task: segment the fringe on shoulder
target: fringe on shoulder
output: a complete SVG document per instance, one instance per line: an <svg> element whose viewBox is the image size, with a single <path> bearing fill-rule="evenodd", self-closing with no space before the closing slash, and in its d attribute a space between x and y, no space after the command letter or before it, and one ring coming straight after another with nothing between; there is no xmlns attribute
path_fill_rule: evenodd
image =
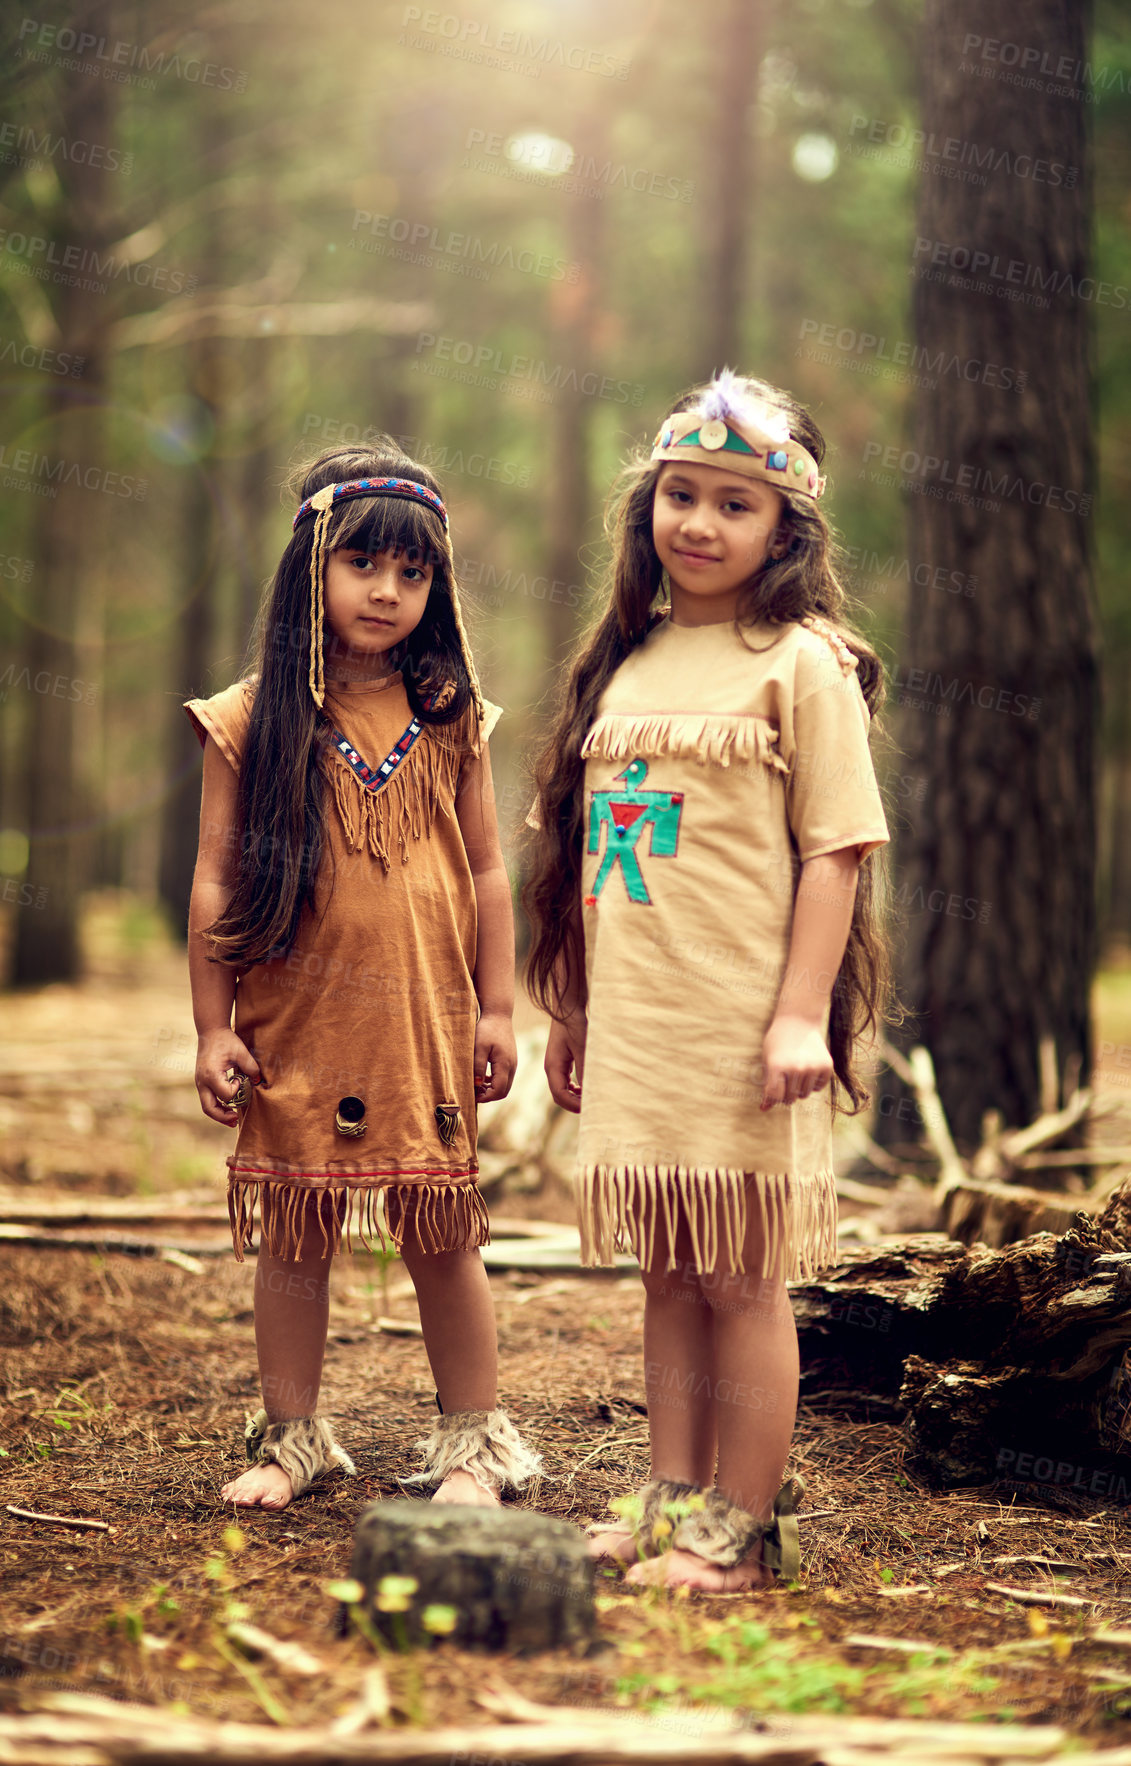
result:
<svg viewBox="0 0 1131 1766"><path fill-rule="evenodd" d="M611 1265L615 1250L632 1251L644 1266L653 1262L658 1227L663 1226L668 1252L667 1270L676 1267L673 1252L679 1221L687 1222L695 1267L703 1272L747 1273L778 1280L808 1279L836 1261L837 1203L834 1174L830 1171L800 1177L786 1173L746 1172L740 1169L656 1165L612 1167L597 1165L583 1168L578 1181L582 1265ZM743 1253L751 1201L760 1211L764 1247L763 1266L759 1271L744 1270Z"/></svg>
<svg viewBox="0 0 1131 1766"><path fill-rule="evenodd" d="M725 768L733 762L747 765L758 762L785 775L789 766L778 750L779 732L769 719L752 715L697 713L646 714L635 716L607 713L598 717L587 734L581 751L583 759L592 756L613 760L669 755Z"/></svg>

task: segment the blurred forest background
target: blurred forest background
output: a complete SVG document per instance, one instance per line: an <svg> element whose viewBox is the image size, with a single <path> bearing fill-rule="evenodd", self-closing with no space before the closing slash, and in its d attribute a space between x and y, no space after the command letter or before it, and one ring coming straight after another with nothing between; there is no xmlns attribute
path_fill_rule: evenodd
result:
<svg viewBox="0 0 1131 1766"><path fill-rule="evenodd" d="M484 690L507 710L493 742L504 838L514 838L528 803L525 765L569 645L590 610L604 493L628 448L650 437L678 391L726 361L789 387L812 407L830 442L828 504L845 543L853 615L901 686L915 592L937 608L986 606L994 585L921 557L909 540L907 475L868 470L915 444L916 400L944 404L957 382L915 370L915 307L931 264L962 267L952 238L923 240L918 218L926 20L920 0L704 0L491 0L450 11L393 0L302 9L260 1L93 3L63 12L8 11L0 134L0 887L10 982L65 980L79 974L78 904L85 891L121 889L183 921L195 849L200 757L180 701L225 686L245 671L258 600L291 527L282 484L296 461L383 429L434 468L445 488ZM1093 282L1070 290L1095 366L1094 574L1105 670L1098 789L1097 950L1118 958L1131 944L1131 207L1127 132L1131 23L1116 0L1099 0L1074 109L1093 139ZM1052 101L1003 82L1014 61L985 52L985 24L974 49L948 76L991 117L1007 103L1038 138ZM894 832L928 790L927 774L906 767L908 709L883 757ZM896 875L897 928L917 907ZM1014 9L1016 45L1041 38ZM976 387L989 413L1005 395Z"/></svg>

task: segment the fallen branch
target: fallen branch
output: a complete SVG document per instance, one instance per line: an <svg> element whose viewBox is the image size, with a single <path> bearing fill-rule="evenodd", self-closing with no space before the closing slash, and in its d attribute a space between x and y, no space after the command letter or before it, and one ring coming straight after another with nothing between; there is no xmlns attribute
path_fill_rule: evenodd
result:
<svg viewBox="0 0 1131 1766"><path fill-rule="evenodd" d="M1000 1594L1016 1600L1024 1604L1041 1604L1058 1605L1076 1608L1099 1604L1100 1597L1090 1601L1082 1597L1047 1591L1014 1587L987 1581L984 1586L986 1592Z"/></svg>
<svg viewBox="0 0 1131 1766"><path fill-rule="evenodd" d="M79 1529L100 1530L111 1533L115 1530L104 1522L90 1519L66 1517L30 1511L8 1504L5 1509L15 1517L40 1523Z"/></svg>

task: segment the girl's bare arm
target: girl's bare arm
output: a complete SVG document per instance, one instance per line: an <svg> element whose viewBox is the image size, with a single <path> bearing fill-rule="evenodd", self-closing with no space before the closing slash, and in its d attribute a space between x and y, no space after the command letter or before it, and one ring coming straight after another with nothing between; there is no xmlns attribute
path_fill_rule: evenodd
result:
<svg viewBox="0 0 1131 1766"><path fill-rule="evenodd" d="M210 960L203 932L224 912L231 894L238 841L237 799L238 779L211 737L206 740L198 852L189 910L188 955L194 1017L198 1038L195 1080L203 1113L226 1126L237 1126L240 1117L229 1101L239 1084L225 1077L232 1068L258 1083L261 1074L257 1062L230 1027L236 987L233 969Z"/></svg>
<svg viewBox="0 0 1131 1766"><path fill-rule="evenodd" d="M834 1065L821 1029L849 937L859 869L858 848L854 846L808 860L802 865L795 900L786 972L773 1018L763 1042L763 1110L807 1096L831 1082Z"/></svg>
<svg viewBox="0 0 1131 1766"><path fill-rule="evenodd" d="M475 1039L475 1074L477 1102L498 1101L508 1094L518 1059L513 1028L515 983L514 932L510 884L499 840L489 752L485 741L479 758L469 758L462 767L456 810L475 889L478 925L474 978L480 1013Z"/></svg>

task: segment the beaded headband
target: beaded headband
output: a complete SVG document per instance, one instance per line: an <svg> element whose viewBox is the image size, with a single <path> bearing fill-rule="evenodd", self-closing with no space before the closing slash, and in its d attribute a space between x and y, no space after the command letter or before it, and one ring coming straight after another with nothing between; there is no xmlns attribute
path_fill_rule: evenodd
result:
<svg viewBox="0 0 1131 1766"><path fill-rule="evenodd" d="M785 412L753 401L739 378L726 368L709 384L696 409L674 413L663 422L652 447L651 462L690 462L729 470L818 500L826 487L815 460L803 445L791 437Z"/></svg>
<svg viewBox="0 0 1131 1766"><path fill-rule="evenodd" d="M422 502L438 514L446 531L448 526L447 512L442 500L437 493L417 481L394 477L385 477L344 482L322 490L302 503L294 518L293 530L307 515L324 506L314 500L328 488L332 491L332 504L352 497L384 495Z"/></svg>
<svg viewBox="0 0 1131 1766"><path fill-rule="evenodd" d="M454 557L446 509L439 495L418 481L393 477L348 481L322 487L302 503L293 521L293 532L307 516L314 515L310 569L310 651L308 685L316 706L322 710L325 697L324 653L324 579L326 559L330 549L327 543L332 509L337 502L360 496L387 496L420 502L441 517L448 565L449 598L463 660L468 675L474 703L481 721L484 714L483 698L463 622L457 587Z"/></svg>

